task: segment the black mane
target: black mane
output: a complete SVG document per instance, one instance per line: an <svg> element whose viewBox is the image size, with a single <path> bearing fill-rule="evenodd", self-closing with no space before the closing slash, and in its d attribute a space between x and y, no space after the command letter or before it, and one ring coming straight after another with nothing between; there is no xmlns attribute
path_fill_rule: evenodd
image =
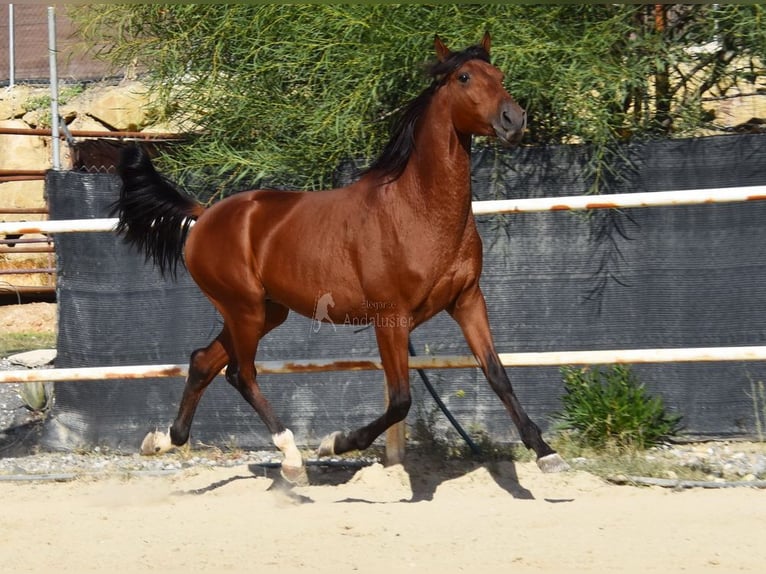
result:
<svg viewBox="0 0 766 574"><path fill-rule="evenodd" d="M486 50L481 45L475 45L458 52L451 52L444 61L438 61L429 66L427 71L432 80L431 85L405 106L395 121L390 139L379 156L362 174L372 173L391 180L396 180L404 171L414 147L414 134L417 123L429 104L433 95L451 73L468 61L474 59L479 59L489 63L490 59Z"/></svg>

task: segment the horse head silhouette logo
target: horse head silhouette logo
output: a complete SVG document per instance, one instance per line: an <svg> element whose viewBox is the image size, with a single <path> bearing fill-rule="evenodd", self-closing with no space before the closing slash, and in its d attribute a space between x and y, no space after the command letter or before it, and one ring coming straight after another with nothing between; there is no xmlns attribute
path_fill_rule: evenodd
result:
<svg viewBox="0 0 766 574"><path fill-rule="evenodd" d="M331 293L327 292L319 296L316 301L312 321L312 332L317 333L319 332L323 323L329 323L336 331L337 328L329 315L328 309L336 305Z"/></svg>

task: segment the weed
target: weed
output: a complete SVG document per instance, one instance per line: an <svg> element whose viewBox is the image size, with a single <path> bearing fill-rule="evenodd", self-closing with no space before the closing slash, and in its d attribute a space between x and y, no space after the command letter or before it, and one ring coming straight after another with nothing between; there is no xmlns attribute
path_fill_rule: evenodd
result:
<svg viewBox="0 0 766 574"><path fill-rule="evenodd" d="M552 442L553 447L578 470L587 472L603 478L622 475L664 478L677 478L683 480L709 480L708 469L681 464L677 458L664 455L662 449L643 450L616 444L613 440L599 447L585 445L576 432L560 432Z"/></svg>
<svg viewBox="0 0 766 574"><path fill-rule="evenodd" d="M40 111L42 116L38 119L40 127L51 127L50 107L51 103L51 96L46 94L28 98L23 104L24 109L28 112L33 111ZM69 85L67 86L62 86L58 94L58 105L64 105L73 98L84 92L84 86L80 85Z"/></svg>
<svg viewBox="0 0 766 574"><path fill-rule="evenodd" d="M39 349L56 348L56 333L44 332L39 333L4 333L0 334L0 357L5 357L13 354L31 350Z"/></svg>
<svg viewBox="0 0 766 574"><path fill-rule="evenodd" d="M565 367L561 369L566 394L562 397L563 409L556 416L560 430L570 431L583 445L602 449L614 446L619 449L644 449L658 443L664 438L672 436L678 432L681 416L667 413L662 398L649 396L643 384L639 383L629 366L615 365L608 368L599 369Z"/></svg>
<svg viewBox="0 0 766 574"><path fill-rule="evenodd" d="M53 384L51 383L37 381L35 382L25 383L20 386L19 395L25 407L34 412L42 413L48 411L52 403L53 391Z"/></svg>

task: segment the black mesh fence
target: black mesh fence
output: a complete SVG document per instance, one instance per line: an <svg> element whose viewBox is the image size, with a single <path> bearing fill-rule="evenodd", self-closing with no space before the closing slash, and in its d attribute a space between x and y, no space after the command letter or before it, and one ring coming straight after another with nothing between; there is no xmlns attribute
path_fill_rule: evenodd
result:
<svg viewBox="0 0 766 574"><path fill-rule="evenodd" d="M485 249L484 288L497 347L502 352L763 345L766 340L766 201L730 204L647 208L585 214L554 212L479 217L478 222ZM212 308L184 273L176 283L164 281L144 258L128 251L112 233L57 235L59 323L57 367L74 367L186 362L191 351L217 335L221 323ZM184 382L179 378L57 383L55 408L44 433L47 445L66 448L100 445L134 451L148 429L167 425L174 417ZM618 193L766 184L766 136L752 135L660 142L626 147L621 156L630 167L611 189ZM761 362L642 364L633 367L640 380L682 417L689 436L746 436L755 434L757 405L752 395L753 384L766 380L766 366ZM384 402L381 372L337 372L316 374L260 376L262 389L301 444L315 444L326 432L359 427L380 414ZM477 199L579 195L586 190L588 147L570 146L512 151L481 149L474 156L473 193ZM324 326L315 334L309 320L292 314L286 323L267 337L259 347L259 360L377 355L372 330ZM270 436L248 405L219 376L202 400L192 429L193 440L250 447L270 446ZM496 441L516 439L509 417L477 369L428 371L452 413L465 427L480 426ZM118 192L118 180L112 175L50 172L46 181L52 219L105 217ZM558 367L510 368L509 373L524 406L541 426L549 429L563 390ZM412 333L416 353L463 354L468 352L456 325L443 313ZM436 407L412 376L415 403L408 422L430 417ZM448 424L437 415L436 428L447 432Z"/></svg>

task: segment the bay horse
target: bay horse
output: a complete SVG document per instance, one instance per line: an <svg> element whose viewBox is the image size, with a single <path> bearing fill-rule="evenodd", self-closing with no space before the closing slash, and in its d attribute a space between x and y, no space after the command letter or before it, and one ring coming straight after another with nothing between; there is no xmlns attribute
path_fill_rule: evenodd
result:
<svg viewBox="0 0 766 574"><path fill-rule="evenodd" d="M443 310L453 316L490 384L508 410L525 446L533 450L544 473L568 469L567 463L543 440L540 429L526 414L496 353L480 283L482 246L471 209L470 154L472 135L490 136L509 146L519 143L526 125L526 113L503 88L503 73L490 63L490 34L485 34L481 43L453 53L437 35L434 42L437 59L429 69L432 84L406 106L380 156L350 186L319 192L256 190L233 194L207 208L160 175L140 146L125 149L118 170L123 185L114 209L119 234L156 264L162 274L174 273L183 259L189 274L223 317L222 331L208 346L193 351L178 414L168 431L149 433L142 446L143 453L159 453L187 442L195 410L206 387L226 365L225 378L257 412L283 455L282 474L291 481L305 480L305 467L291 431L279 419L257 384L254 360L260 339L286 320L290 308L306 317L333 322L373 325L387 384L388 405L383 414L367 425L348 433L334 432L320 442L318 457L365 449L390 426L405 419L411 404L408 367L408 336L413 329ZM319 318L315 314L318 298L329 295L332 299Z"/></svg>

